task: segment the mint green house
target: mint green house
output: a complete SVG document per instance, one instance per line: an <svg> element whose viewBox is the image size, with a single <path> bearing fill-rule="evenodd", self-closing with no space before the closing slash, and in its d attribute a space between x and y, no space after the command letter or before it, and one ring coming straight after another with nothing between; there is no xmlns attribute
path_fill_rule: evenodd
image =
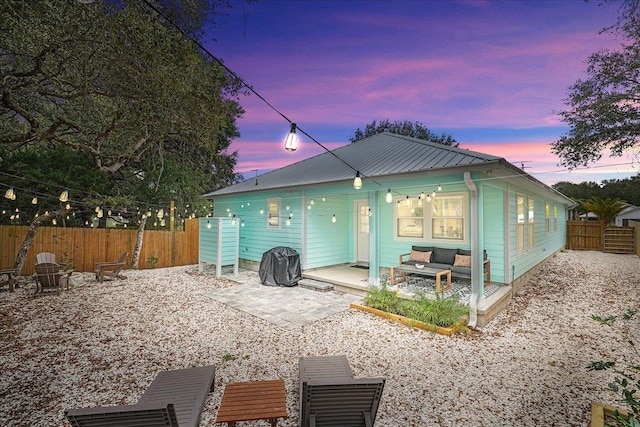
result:
<svg viewBox="0 0 640 427"><path fill-rule="evenodd" d="M399 255L410 252L413 246L432 246L470 250L472 294L470 305L472 325L477 310L487 310L484 292L483 249L491 262L491 281L509 288L508 298L495 306L503 306L531 275L539 264L565 246L567 211L572 204L571 200L502 158L395 134L384 133L376 135L228 187L202 196L214 200L214 217L201 219L200 253L202 261L220 264L224 254L228 264L257 270L264 252L276 246L290 246L300 254L303 273L335 266L361 264L369 266L369 283L379 283L380 276L399 263ZM354 189L355 168L362 177L362 188ZM219 237L230 232L230 237L223 240Z"/></svg>

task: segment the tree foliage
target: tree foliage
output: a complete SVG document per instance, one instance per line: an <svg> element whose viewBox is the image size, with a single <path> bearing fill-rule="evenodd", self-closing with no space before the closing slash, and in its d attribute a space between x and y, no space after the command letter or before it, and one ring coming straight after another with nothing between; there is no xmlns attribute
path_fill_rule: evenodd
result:
<svg viewBox="0 0 640 427"><path fill-rule="evenodd" d="M626 208L628 204L618 199L611 199L609 198L603 199L599 197L593 197L582 202L582 206L587 212L591 212L596 215L598 219L608 225L612 223L620 212Z"/></svg>
<svg viewBox="0 0 640 427"><path fill-rule="evenodd" d="M610 28L621 33L627 41L619 50L602 50L591 55L587 61L587 78L576 82L569 89L569 95L565 102L568 109L560 112L563 121L569 125L570 130L552 145L552 151L560 157L562 165L571 168L587 165L600 159L604 151L609 150L612 156L621 156L640 142L640 57L640 17L637 0L629 0L621 5L618 23Z"/></svg>
<svg viewBox="0 0 640 427"><path fill-rule="evenodd" d="M618 179L604 180L601 184L594 182L587 182L575 183L563 181L557 183L551 186L563 194L575 200L585 200L594 197L617 199L622 200L634 206L640 206L640 174L626 179Z"/></svg>
<svg viewBox="0 0 640 427"><path fill-rule="evenodd" d="M130 199L152 203L170 200L197 203L199 194L234 182L237 178L233 171L238 154L226 152L232 139L239 136L235 121L243 112L237 100L239 84L222 66L206 57L193 42L169 24L143 1L82 1L17 0L0 3L0 146L4 154L1 168L31 179L30 190L37 191L35 180L82 189L102 195L103 199L126 196ZM184 27L186 34L197 36L211 8L227 2L198 0L150 1L152 5ZM46 153L54 157L64 152L64 158L48 163L43 175L35 177L32 172L44 165L35 153ZM76 162L72 183L66 180L71 161ZM80 176L90 177L91 182L79 183Z"/></svg>
<svg viewBox="0 0 640 427"><path fill-rule="evenodd" d="M401 121L396 121L392 122L387 119L379 121L375 120L365 126L364 131L359 128L355 131L353 136L348 139L353 142L378 134L386 132L403 135L456 147L459 145L452 136L444 134L439 135L432 132L421 122Z"/></svg>

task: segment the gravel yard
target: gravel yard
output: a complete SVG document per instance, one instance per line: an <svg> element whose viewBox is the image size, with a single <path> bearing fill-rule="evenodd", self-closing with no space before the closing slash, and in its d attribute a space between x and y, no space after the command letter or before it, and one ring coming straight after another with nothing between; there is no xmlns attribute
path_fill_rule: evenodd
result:
<svg viewBox="0 0 640 427"><path fill-rule="evenodd" d="M135 403L159 370L214 364L216 368L215 392L211 393L203 411L201 426L213 426L226 382L282 378L286 382L288 419L279 421L279 426L298 426L298 357L346 354L356 377L387 377L387 381L375 425L381 426L587 426L591 399L614 404L618 398L606 390L612 372L587 372L590 361L612 359L639 362L636 356L615 330L592 321L591 314L618 314L640 305L640 259L636 256L570 251L552 257L502 314L498 315L488 326L469 335L450 338L409 328L350 308L311 324L287 330L205 296L218 287L243 286L199 272L195 266L127 272L129 280L98 283L87 273L84 283L58 295L33 296L34 283L26 284L12 293L0 291L0 426L65 426L64 408ZM241 424L248 426L267 426L266 421Z"/></svg>

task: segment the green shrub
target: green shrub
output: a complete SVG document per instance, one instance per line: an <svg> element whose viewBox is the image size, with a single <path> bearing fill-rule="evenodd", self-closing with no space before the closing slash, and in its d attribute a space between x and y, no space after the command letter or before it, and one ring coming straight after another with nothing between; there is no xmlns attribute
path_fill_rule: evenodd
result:
<svg viewBox="0 0 640 427"><path fill-rule="evenodd" d="M628 364L621 367L614 361L594 361L587 367L589 371L594 370L603 370L612 369L615 374L614 381L608 384L609 389L619 394L630 408L629 418L623 418L616 410L614 417L617 422L616 426L627 427L640 427L640 364ZM629 309L622 316L624 322L620 329L620 333L626 342L630 345L636 356L640 355L631 335L632 330L637 330L637 325L632 325L631 322L637 311ZM596 315L592 315L592 319L603 325L613 327L618 316L611 316L603 317Z"/></svg>
<svg viewBox="0 0 640 427"><path fill-rule="evenodd" d="M367 306L384 311L392 313L399 314L398 312L400 307L400 299L396 291L388 289L386 281L380 287L372 286L368 288L368 292L364 299L364 304Z"/></svg>
<svg viewBox="0 0 640 427"><path fill-rule="evenodd" d="M379 287L373 286L369 288L364 300L365 305L376 309L406 317L429 324L444 327L452 327L459 330L469 330L462 321L463 317L468 313L468 307L460 303L457 297L444 298L439 294L436 299L429 298L424 292L415 292L415 299L404 299L399 297L397 291L390 290L385 282Z"/></svg>

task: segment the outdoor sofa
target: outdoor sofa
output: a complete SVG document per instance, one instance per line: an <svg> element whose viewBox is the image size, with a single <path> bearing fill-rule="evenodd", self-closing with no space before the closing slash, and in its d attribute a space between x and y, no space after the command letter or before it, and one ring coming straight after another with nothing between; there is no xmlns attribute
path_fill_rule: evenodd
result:
<svg viewBox="0 0 640 427"><path fill-rule="evenodd" d="M471 278L471 250L455 248L451 249L431 246L417 246L413 245L410 253L400 254L399 259L399 265L411 265L422 264L427 267L434 268L440 268L443 270L450 270L452 277L467 279ZM486 249L483 252L483 271L485 284L491 281L490 271L491 262L487 257Z"/></svg>

